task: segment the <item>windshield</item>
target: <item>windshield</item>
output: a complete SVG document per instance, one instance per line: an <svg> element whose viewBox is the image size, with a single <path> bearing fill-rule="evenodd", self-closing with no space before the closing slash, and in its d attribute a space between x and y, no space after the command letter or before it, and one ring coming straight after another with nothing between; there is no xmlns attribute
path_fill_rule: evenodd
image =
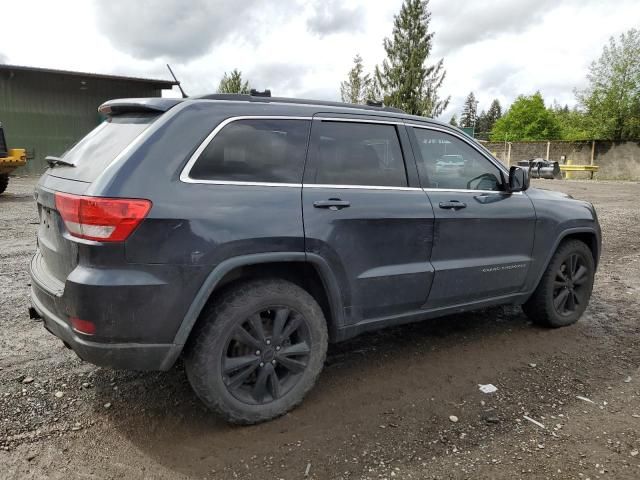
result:
<svg viewBox="0 0 640 480"><path fill-rule="evenodd" d="M159 115L122 115L108 118L62 155L64 161L73 164L73 167L61 165L57 166L50 170L51 175L83 181L91 182L130 144L156 119Z"/></svg>

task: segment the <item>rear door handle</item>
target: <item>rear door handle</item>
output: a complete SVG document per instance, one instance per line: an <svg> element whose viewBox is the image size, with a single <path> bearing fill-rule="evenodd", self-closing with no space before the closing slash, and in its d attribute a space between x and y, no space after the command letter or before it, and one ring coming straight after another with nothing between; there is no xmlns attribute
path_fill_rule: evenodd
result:
<svg viewBox="0 0 640 480"><path fill-rule="evenodd" d="M313 206L316 208L326 208L332 210L339 210L350 206L350 202L332 198L332 199L318 201L314 201Z"/></svg>
<svg viewBox="0 0 640 480"><path fill-rule="evenodd" d="M443 202L439 202L439 207L443 209L452 209L456 210L464 208L466 208L466 203L455 200L451 200L453 201Z"/></svg>

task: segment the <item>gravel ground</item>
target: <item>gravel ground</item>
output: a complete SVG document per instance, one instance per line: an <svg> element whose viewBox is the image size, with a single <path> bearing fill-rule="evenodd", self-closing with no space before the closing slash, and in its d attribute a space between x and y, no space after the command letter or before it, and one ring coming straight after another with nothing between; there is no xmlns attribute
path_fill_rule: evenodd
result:
<svg viewBox="0 0 640 480"><path fill-rule="evenodd" d="M330 348L326 366L315 389L298 409L275 421L252 427L230 427L206 412L190 391L181 365L166 373L117 372L83 363L38 323L28 319L28 262L34 248L37 216L31 194L35 178L14 178L0 201L0 478L131 478L292 479L555 478L640 478L640 227L638 223L640 184L626 182L536 181L533 185L567 192L595 203L604 232L604 251L589 309L577 325L552 331L532 326L517 307L500 307L372 333ZM479 384L495 384L496 393L480 393Z"/></svg>

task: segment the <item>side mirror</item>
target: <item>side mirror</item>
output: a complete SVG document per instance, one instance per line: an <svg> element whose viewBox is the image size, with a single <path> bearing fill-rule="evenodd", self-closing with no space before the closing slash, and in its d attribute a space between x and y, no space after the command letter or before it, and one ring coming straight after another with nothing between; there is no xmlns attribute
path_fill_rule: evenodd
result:
<svg viewBox="0 0 640 480"><path fill-rule="evenodd" d="M528 190L530 183L528 172L524 169L516 166L511 166L509 172L508 184L507 186L509 192L518 192Z"/></svg>

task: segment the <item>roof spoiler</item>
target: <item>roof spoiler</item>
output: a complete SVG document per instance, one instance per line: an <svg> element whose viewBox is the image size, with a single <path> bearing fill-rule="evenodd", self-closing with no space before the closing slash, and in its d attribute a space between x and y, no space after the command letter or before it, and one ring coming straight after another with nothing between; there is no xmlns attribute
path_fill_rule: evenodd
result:
<svg viewBox="0 0 640 480"><path fill-rule="evenodd" d="M177 104L183 101L183 99L175 98L130 98L128 99L116 99L107 101L98 107L98 112L104 115L111 116L129 113L164 113Z"/></svg>

